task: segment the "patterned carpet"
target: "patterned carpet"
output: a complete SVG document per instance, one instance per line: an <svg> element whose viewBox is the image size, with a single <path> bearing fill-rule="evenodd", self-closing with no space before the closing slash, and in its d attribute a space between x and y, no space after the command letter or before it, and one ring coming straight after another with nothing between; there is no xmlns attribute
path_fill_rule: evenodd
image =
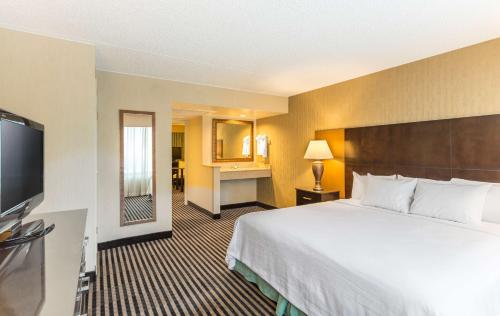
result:
<svg viewBox="0 0 500 316"><path fill-rule="evenodd" d="M145 195L143 196L129 197L125 197L124 200L125 208L124 206L125 211L124 213L126 222L139 221L137 220L152 219L152 202L149 195Z"/></svg>
<svg viewBox="0 0 500 316"><path fill-rule="evenodd" d="M265 298L255 286L247 282L237 274L228 270L224 260L227 247L230 240L235 219L246 213L264 210L258 207L248 207L222 211L222 218L215 220L188 206L183 206L183 193L174 193L173 228L173 238L154 241L100 251L98 255L97 280L91 286L88 315L274 315L274 302Z"/></svg>

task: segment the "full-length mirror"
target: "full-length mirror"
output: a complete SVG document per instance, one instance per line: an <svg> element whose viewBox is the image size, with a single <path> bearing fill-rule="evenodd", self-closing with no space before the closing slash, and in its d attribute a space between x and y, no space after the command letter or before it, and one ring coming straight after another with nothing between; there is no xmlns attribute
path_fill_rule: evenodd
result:
<svg viewBox="0 0 500 316"><path fill-rule="evenodd" d="M155 172L155 113L138 111L120 110L120 209L120 220L121 226L148 222L156 220Z"/></svg>
<svg viewBox="0 0 500 316"><path fill-rule="evenodd" d="M214 119L212 125L212 157L213 162L238 162L253 161L253 121L229 120Z"/></svg>

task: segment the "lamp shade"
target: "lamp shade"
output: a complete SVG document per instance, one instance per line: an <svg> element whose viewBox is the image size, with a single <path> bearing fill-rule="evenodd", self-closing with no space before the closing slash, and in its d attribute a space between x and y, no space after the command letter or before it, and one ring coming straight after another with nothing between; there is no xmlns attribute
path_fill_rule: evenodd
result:
<svg viewBox="0 0 500 316"><path fill-rule="evenodd" d="M333 156L331 151L326 140L311 140L308 146L303 159L320 160L329 159L333 159Z"/></svg>

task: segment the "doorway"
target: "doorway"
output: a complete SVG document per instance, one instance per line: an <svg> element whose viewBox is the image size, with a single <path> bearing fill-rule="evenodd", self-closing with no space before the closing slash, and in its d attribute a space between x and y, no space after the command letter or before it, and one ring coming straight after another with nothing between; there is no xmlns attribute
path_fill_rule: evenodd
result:
<svg viewBox="0 0 500 316"><path fill-rule="evenodd" d="M185 165L185 125L181 123L175 123L175 121L172 125L172 193L180 192L178 193L184 193L185 185Z"/></svg>

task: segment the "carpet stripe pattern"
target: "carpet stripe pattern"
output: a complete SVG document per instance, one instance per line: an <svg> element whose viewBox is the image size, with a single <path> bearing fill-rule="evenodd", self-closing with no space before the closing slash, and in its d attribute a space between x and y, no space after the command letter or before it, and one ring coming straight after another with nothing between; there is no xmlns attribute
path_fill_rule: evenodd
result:
<svg viewBox="0 0 500 316"><path fill-rule="evenodd" d="M183 195L175 192L174 197L173 226L173 238L153 241L103 250L98 253L97 281L91 285L88 315L274 315L275 303L263 296L256 286L243 279L239 274L229 271L224 260L236 218L246 213L264 210L258 207L248 207L222 211L220 219L215 220L193 208L183 205Z"/></svg>
<svg viewBox="0 0 500 316"><path fill-rule="evenodd" d="M148 194L143 196L129 197L125 197L124 202L124 213L126 222L131 222L140 220L151 219L152 217L152 203L151 198Z"/></svg>

